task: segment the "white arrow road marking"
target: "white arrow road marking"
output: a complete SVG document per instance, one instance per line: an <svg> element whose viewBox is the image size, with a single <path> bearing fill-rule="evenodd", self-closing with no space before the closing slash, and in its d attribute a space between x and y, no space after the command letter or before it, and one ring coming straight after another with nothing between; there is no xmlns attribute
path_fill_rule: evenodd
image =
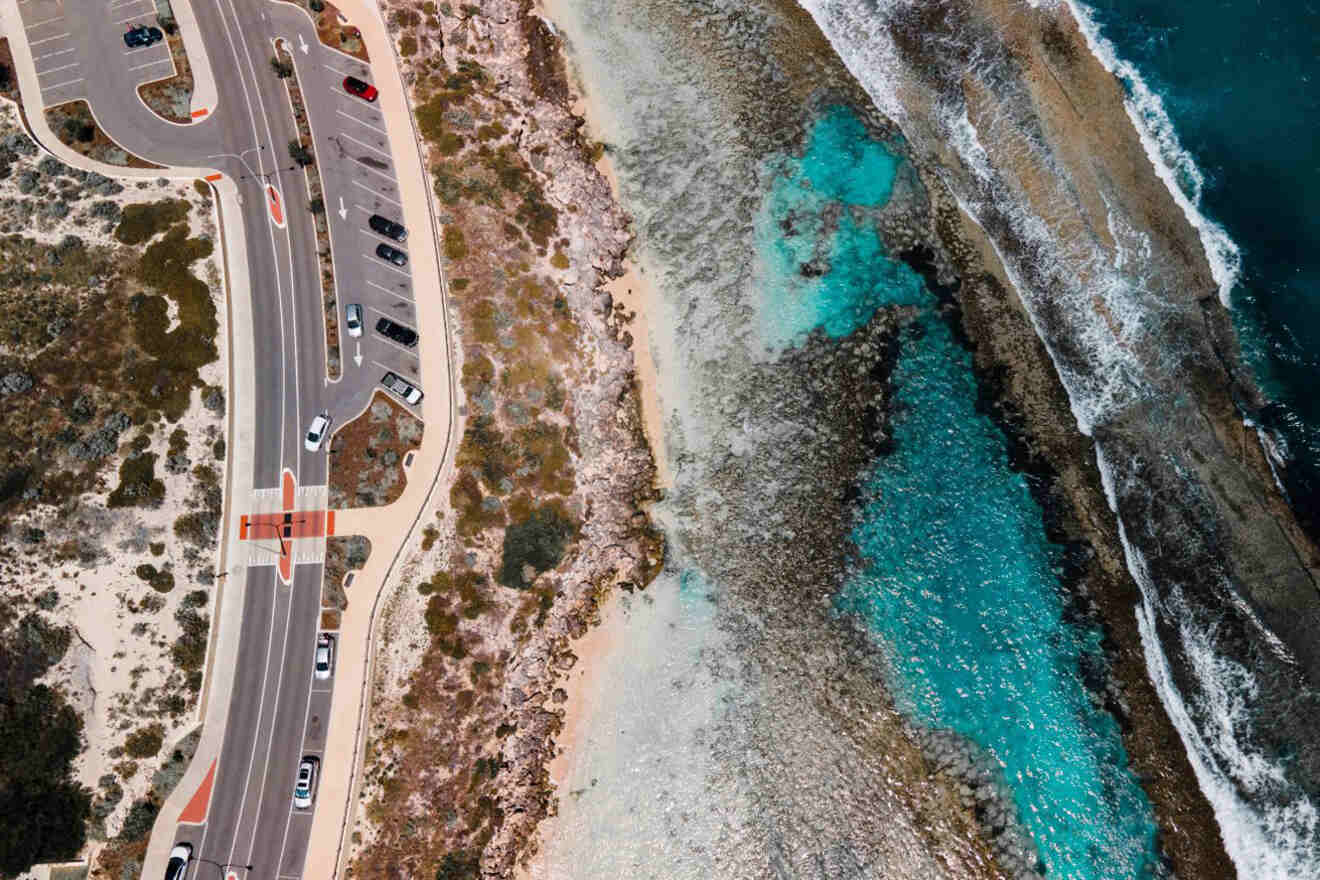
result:
<svg viewBox="0 0 1320 880"><path fill-rule="evenodd" d="M348 211L346 207L342 195L339 198L339 208L338 212L342 220L346 220Z"/></svg>
<svg viewBox="0 0 1320 880"><path fill-rule="evenodd" d="M356 352L353 359L354 359L356 365L360 367L362 363L363 357L361 351L361 343L360 340L357 344Z"/></svg>
<svg viewBox="0 0 1320 880"><path fill-rule="evenodd" d="M309 47L304 38L301 32L298 36L300 45L300 49L305 56L309 52Z"/></svg>

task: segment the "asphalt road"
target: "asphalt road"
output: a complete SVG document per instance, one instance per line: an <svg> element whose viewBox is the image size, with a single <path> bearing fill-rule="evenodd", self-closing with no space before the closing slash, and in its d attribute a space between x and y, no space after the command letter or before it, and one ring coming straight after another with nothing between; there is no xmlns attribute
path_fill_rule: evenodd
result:
<svg viewBox="0 0 1320 880"><path fill-rule="evenodd" d="M370 81L366 66L320 45L302 9L264 0L206 0L193 5L217 82L217 112L186 127L162 121L139 100L135 87L170 72L166 44L127 51L121 35L132 24L156 24L151 0L21 0L20 7L47 106L83 97L104 130L130 152L163 165L211 166L233 178L240 190L242 218L246 232L257 376L253 487L275 487L286 467L303 487L326 483L327 454L306 452L301 441L313 415L326 409L338 426L362 410L386 369L416 381L417 355L373 333L380 315L414 327L410 276L373 255L380 238L365 226L371 212L397 219L398 194L380 115L372 106L345 94L340 83L349 73ZM302 876L312 812L292 808L292 789L301 756L321 754L334 679L318 683L312 675L323 572L320 564L295 565L292 586L281 585L274 566L250 567L232 576L248 578L237 670L207 823L180 826L175 840L191 842L197 858L190 877L223 876L219 865L254 865L239 877L291 880ZM290 41L309 114L326 195L337 281L343 376L338 382L328 382L318 258L302 171L294 166L286 147L297 135L283 83L271 70L272 42L277 35ZM342 326L343 306L353 301L364 305L366 329L360 341L348 337ZM286 223L283 229L270 222L266 184L280 190Z"/></svg>

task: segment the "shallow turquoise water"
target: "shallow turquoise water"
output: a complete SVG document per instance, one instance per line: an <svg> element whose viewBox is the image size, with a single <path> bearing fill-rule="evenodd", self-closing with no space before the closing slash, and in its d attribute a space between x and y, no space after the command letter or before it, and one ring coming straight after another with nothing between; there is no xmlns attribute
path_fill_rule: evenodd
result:
<svg viewBox="0 0 1320 880"><path fill-rule="evenodd" d="M816 326L836 337L851 332L887 303L924 307L904 339L895 373L895 451L876 463L863 488L864 507L852 537L866 563L837 600L841 612L862 614L889 652L899 679L892 683L901 705L924 724L954 729L987 749L1000 763L1024 824L1033 835L1050 876L1084 879L1152 876L1157 859L1152 807L1129 769L1116 722L1088 699L1080 677L1082 658L1098 653L1099 632L1066 624L1057 573L1062 553L1044 536L1040 512L1022 477L1009 469L999 428L975 410L977 390L968 353L958 345L921 281L909 268L888 258L870 224L854 221L851 208L880 206L888 198L898 160L867 137L847 110L835 109L817 122L804 159L788 162L767 195L757 227L763 275L762 332L771 347L795 343ZM800 267L821 253L829 255L827 274L804 278Z"/></svg>
<svg viewBox="0 0 1320 880"><path fill-rule="evenodd" d="M762 337L768 347L778 349L801 341L810 330L819 326L832 336L844 336L866 323L880 306L925 302L921 279L900 263L889 260L872 223L858 222L853 213L865 214L864 208L881 206L888 201L899 160L881 144L871 140L857 118L845 108L835 108L823 116L810 134L805 155L785 163L756 219L756 234L761 256L760 288L765 299L760 310Z"/></svg>

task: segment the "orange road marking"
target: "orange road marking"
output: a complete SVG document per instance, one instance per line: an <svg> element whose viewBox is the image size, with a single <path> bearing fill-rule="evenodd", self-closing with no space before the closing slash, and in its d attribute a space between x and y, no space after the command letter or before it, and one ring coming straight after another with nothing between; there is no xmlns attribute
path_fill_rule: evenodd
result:
<svg viewBox="0 0 1320 880"><path fill-rule="evenodd" d="M325 536L334 536L334 528L335 512L332 510L326 513L326 519Z"/></svg>
<svg viewBox="0 0 1320 880"><path fill-rule="evenodd" d="M248 517L247 515L242 515L240 523L240 540L247 540Z"/></svg>
<svg viewBox="0 0 1320 880"><path fill-rule="evenodd" d="M200 108L200 109L192 111L191 116L193 119L200 118L206 116L209 112L209 108Z"/></svg>
<svg viewBox="0 0 1320 880"><path fill-rule="evenodd" d="M215 774L217 759L213 759L209 769L203 781L180 815L179 823L200 824L206 819Z"/></svg>
<svg viewBox="0 0 1320 880"><path fill-rule="evenodd" d="M282 478L282 493L283 509L287 511L293 509L295 501L295 479L289 468L284 468Z"/></svg>
<svg viewBox="0 0 1320 880"><path fill-rule="evenodd" d="M272 186L268 184L266 188L269 202L269 209L272 217L277 226L283 227L285 223L280 197L278 191Z"/></svg>
<svg viewBox="0 0 1320 880"><path fill-rule="evenodd" d="M223 175L219 173L213 173L205 176L205 180L210 182L214 182L218 181L223 178Z"/></svg>

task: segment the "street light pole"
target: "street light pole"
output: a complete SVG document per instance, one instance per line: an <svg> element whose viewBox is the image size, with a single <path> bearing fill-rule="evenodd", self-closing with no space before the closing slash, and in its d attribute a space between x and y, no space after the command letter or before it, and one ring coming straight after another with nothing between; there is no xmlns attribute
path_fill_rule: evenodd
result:
<svg viewBox="0 0 1320 880"><path fill-rule="evenodd" d="M197 861L206 863L217 866L223 871L228 868L235 867L241 868L247 871L252 871L255 866L251 864L243 865L236 863L223 863L198 856L192 858Z"/></svg>
<svg viewBox="0 0 1320 880"><path fill-rule="evenodd" d="M294 519L290 518L279 524L261 521L248 522L249 529L260 525L274 528L280 541L281 555L288 555L287 545L285 544L284 525L301 524L305 522L304 518Z"/></svg>

